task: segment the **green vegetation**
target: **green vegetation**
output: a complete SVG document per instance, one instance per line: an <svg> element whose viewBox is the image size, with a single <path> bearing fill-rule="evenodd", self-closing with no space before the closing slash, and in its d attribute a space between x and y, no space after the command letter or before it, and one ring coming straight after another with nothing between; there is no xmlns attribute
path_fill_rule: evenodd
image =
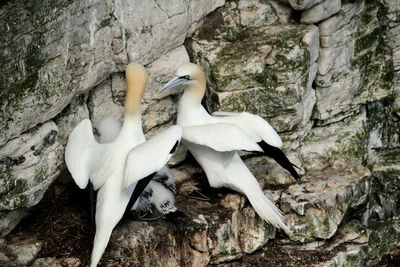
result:
<svg viewBox="0 0 400 267"><path fill-rule="evenodd" d="M295 112L292 106L301 100L297 87L307 87L310 56L309 47L302 41L307 26L288 26L284 27L268 26L259 27L249 27L241 31L234 42L223 43L222 48L210 64L210 77L213 89L219 92L242 90L222 100L219 104L226 110L242 110L258 114L264 117L269 117ZM264 65L263 70L259 72L244 69L239 73L237 72L240 67L248 62L254 62L254 59ZM271 64L262 63L268 59ZM258 100L254 106L254 99ZM292 77L299 77L298 80ZM290 85L287 83L291 80Z"/></svg>
<svg viewBox="0 0 400 267"><path fill-rule="evenodd" d="M12 173L12 169L2 165L0 167L0 180L2 180L4 184L1 188L0 195L1 203L0 201L0 206L2 210L12 210L25 207L28 201L28 197L23 194L28 188L27 181L23 179L15 178Z"/></svg>
<svg viewBox="0 0 400 267"><path fill-rule="evenodd" d="M393 87L394 69L391 55L386 46L384 36L386 27L384 23L385 19L384 18L387 12L387 8L381 3L379 1L367 0L365 3L365 8L356 18L358 21L358 29L355 35L356 41L354 51L355 56L351 61L351 67L354 69L360 69L364 83L363 90L367 90L369 92L369 96L374 97L378 90L390 91Z"/></svg>

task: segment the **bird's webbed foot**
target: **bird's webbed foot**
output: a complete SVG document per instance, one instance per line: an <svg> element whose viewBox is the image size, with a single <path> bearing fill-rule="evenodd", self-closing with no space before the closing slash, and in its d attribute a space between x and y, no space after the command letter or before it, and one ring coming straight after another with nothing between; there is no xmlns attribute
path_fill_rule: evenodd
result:
<svg viewBox="0 0 400 267"><path fill-rule="evenodd" d="M207 201L207 202L211 201L211 198L209 197L205 194L199 190L195 190L187 196L187 198L199 200L203 201Z"/></svg>
<svg viewBox="0 0 400 267"><path fill-rule="evenodd" d="M136 215L136 219L143 221L155 221L160 219L164 217L164 214L159 211L152 205L151 208L145 211L142 210L137 212Z"/></svg>

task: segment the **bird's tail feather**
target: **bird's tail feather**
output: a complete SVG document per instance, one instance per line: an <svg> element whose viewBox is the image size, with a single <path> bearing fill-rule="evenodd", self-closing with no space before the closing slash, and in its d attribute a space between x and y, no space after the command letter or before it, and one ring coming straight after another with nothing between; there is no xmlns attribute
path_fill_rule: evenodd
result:
<svg viewBox="0 0 400 267"><path fill-rule="evenodd" d="M246 194L252 206L260 217L270 223L274 226L283 230L290 236L291 232L287 226L284 217L279 209L275 206L273 202L268 199L264 194L260 188L260 192L257 193L253 192L250 194Z"/></svg>
<svg viewBox="0 0 400 267"><path fill-rule="evenodd" d="M291 232L287 226L281 211L276 207L272 201L267 198L261 188L257 180L249 170L237 154L235 154L230 165L224 169L225 173L224 174L225 180L224 186L242 193L247 196L251 204L259 216L264 220L270 223L274 226L283 229L289 236ZM218 174L214 175L218 178Z"/></svg>
<svg viewBox="0 0 400 267"><path fill-rule="evenodd" d="M90 267L96 267L100 260L106 248L110 238L112 231L113 228L107 227L103 227L97 230L96 229L96 234L94 240L92 253Z"/></svg>

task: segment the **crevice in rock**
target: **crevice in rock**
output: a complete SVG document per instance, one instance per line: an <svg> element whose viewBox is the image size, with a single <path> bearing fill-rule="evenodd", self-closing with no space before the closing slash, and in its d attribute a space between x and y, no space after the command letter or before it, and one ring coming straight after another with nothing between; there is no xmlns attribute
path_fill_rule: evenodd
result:
<svg viewBox="0 0 400 267"><path fill-rule="evenodd" d="M292 12L291 19L296 23L300 23L300 21L303 10L297 10L293 9Z"/></svg>

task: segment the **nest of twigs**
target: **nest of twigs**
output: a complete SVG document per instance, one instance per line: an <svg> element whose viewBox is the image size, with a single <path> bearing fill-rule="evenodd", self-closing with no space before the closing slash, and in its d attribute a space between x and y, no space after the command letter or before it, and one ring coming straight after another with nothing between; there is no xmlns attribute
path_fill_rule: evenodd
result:
<svg viewBox="0 0 400 267"><path fill-rule="evenodd" d="M50 188L41 202L32 210L30 215L23 220L10 236L16 235L20 236L31 237L44 243L39 253L38 257L54 257L58 258L71 257L79 258L83 265L87 265L89 262L92 244L92 237L90 231L90 217L88 192L85 190L80 190L73 184L69 184L62 187L62 191L56 194L57 187Z"/></svg>

